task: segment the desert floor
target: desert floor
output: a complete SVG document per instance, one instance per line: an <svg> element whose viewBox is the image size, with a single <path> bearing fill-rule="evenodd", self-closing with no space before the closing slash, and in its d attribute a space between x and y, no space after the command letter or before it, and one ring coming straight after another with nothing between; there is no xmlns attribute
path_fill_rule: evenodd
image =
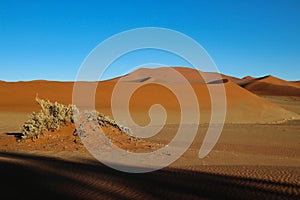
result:
<svg viewBox="0 0 300 200"><path fill-rule="evenodd" d="M211 153L203 159L198 159L198 153L208 125L200 125L197 135L193 143L183 156L170 166L161 170L144 174L128 174L111 169L100 163L89 154L82 144L77 143L71 127L67 127L56 133L47 133L36 141L17 142L15 137L19 132L19 127L27 117L28 113L19 113L1 112L0 146L1 186L1 195L7 198L24 198L28 197L45 198L52 198L58 195L68 198L91 199L99 198L120 199L154 199L158 198L175 199L214 199L218 198L243 199L265 198L280 199L300 199L300 121L290 121L280 124L226 124L217 144ZM168 124L156 137L150 138L154 142L158 142L167 144L177 130L177 125Z"/></svg>

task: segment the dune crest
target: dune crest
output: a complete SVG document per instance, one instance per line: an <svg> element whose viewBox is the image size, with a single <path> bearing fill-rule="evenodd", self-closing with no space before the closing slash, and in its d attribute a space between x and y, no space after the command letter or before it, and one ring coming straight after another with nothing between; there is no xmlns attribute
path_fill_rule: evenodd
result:
<svg viewBox="0 0 300 200"><path fill-rule="evenodd" d="M243 85L244 88L256 94L262 95L283 96L300 96L300 87L297 83L291 82L286 81L270 75L264 77L258 78L250 81L250 82Z"/></svg>

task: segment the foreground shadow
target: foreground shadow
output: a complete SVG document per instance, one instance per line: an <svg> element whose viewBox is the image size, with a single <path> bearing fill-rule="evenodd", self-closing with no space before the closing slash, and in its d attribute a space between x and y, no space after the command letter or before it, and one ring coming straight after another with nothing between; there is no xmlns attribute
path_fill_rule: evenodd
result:
<svg viewBox="0 0 300 200"><path fill-rule="evenodd" d="M123 173L109 168L93 161L82 163L67 161L61 159L21 154L5 153L0 153L0 173L1 183L0 187L1 195L1 199L108 199L209 199L299 199L298 193L292 192L299 190L299 185L246 178L226 176L207 173L182 170L165 169L149 173L141 174L135 174Z"/></svg>
<svg viewBox="0 0 300 200"><path fill-rule="evenodd" d="M23 134L19 132L10 132L6 133L6 135L13 136L17 139L20 139Z"/></svg>

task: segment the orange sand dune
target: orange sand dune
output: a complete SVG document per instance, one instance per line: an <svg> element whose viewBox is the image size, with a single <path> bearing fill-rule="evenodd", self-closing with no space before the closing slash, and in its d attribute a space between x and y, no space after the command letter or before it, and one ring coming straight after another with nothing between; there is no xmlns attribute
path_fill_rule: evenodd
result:
<svg viewBox="0 0 300 200"><path fill-rule="evenodd" d="M243 78L236 81L232 81L241 86L243 86L252 82L256 80L257 79L251 76L247 76L243 77Z"/></svg>
<svg viewBox="0 0 300 200"><path fill-rule="evenodd" d="M299 87L300 87L300 81L292 81L289 83L291 83Z"/></svg>
<svg viewBox="0 0 300 200"><path fill-rule="evenodd" d="M181 88L186 86L184 84L176 82L176 78L168 74L166 68L161 68L157 69L140 69L122 78L121 86L125 89L134 86L141 86L132 96L130 102L130 110L134 118L139 122L143 124L149 122L148 111L153 104L159 104L163 105L169 114L167 121L171 123L178 122L180 115L180 107L175 95L166 87L170 87ZM0 83L0 111L19 112L31 112L39 109L34 100L38 93L39 98L44 98L60 102L64 104L72 104L72 97L73 83L69 82L37 81L32 81L28 82L4 82ZM226 122L231 123L259 123L279 121L300 117L296 114L285 110L255 95L232 82L227 80L224 86L226 91L227 109ZM201 113L201 122L205 123L209 122L211 109L211 102L208 87L213 90L221 85L217 82L214 84L203 84L203 79L200 79L200 73L195 73L195 69L181 68L174 68L184 75L191 83L199 102ZM96 101L96 109L106 114L111 115L111 96L118 79L114 79L107 81L99 82L95 96ZM207 73L212 80L218 80L215 73ZM159 81L168 81L165 86L158 85ZM140 80L152 81L142 87L143 82ZM121 92L117 97L123 100ZM191 112L195 112L193 108L188 108ZM141 81L131 81L133 80L139 80ZM221 97L218 101L222 101Z"/></svg>
<svg viewBox="0 0 300 200"><path fill-rule="evenodd" d="M209 122L211 105L210 104L210 98L208 89L202 76L204 76L208 80L217 80L208 83L220 83L220 78L224 78L221 83L225 82L225 87L227 95L226 99L227 101L227 112L226 121L230 123L235 122L241 122L245 123L250 122L260 122L279 121L297 116L293 113L287 111L257 96L238 86L234 82L250 81L255 79L249 76L241 79L210 72L200 72L194 69L187 68L175 67L174 69L182 74L192 85L197 95L201 112L201 122ZM121 81L128 82L123 84L126 91L126 83L129 87L133 84L140 84L145 81L152 84L143 87L143 90L141 89L135 94L133 99L136 100L132 104L132 109L136 109L136 111L142 111L146 114L151 105L155 103L155 102L160 103L165 107L174 111L174 108L179 107L175 97L171 97L164 88L154 83L168 83L169 87L182 87L182 81L177 79L168 72L169 68L160 68L156 69L140 69L122 77ZM209 84L210 88L218 87L217 85ZM164 99L161 94L164 94ZM175 100L170 101L171 98Z"/></svg>
<svg viewBox="0 0 300 200"><path fill-rule="evenodd" d="M241 79L243 80L251 80L256 79L254 77L250 76L246 76Z"/></svg>
<svg viewBox="0 0 300 200"><path fill-rule="evenodd" d="M35 102L35 98L37 95L41 98L46 98L52 101L58 101L64 104L69 104L72 100L72 91L73 83L67 82L42 81L34 81L24 82L8 82L0 83L0 96L1 94L0 103L0 111L26 112L39 111L39 108Z"/></svg>
<svg viewBox="0 0 300 200"><path fill-rule="evenodd" d="M268 76L256 79L255 79L246 84L244 84L244 87L248 90L256 94L263 95L285 96L300 96L300 85L295 82L290 82L271 76Z"/></svg>
<svg viewBox="0 0 300 200"><path fill-rule="evenodd" d="M132 73L126 75L119 78L113 79L111 80L117 81L121 78L122 81L127 82L153 82L176 83L184 83L186 82L180 79L169 71L170 67L160 67L162 68L141 68L132 72ZM192 84L201 84L206 83L217 80L221 78L231 80L229 81L237 82L241 80L241 79L213 72L205 72L199 71L195 69L182 67L171 67L171 69L175 70L181 74Z"/></svg>
<svg viewBox="0 0 300 200"><path fill-rule="evenodd" d="M180 79L169 71L171 69L168 67L163 67L157 69L143 68L136 70L133 72L122 77L120 77L122 81L127 82L143 82L145 81L150 82L154 82L175 83L185 83L184 80ZM201 75L199 71L195 69L183 68L178 67L174 68L171 68L182 74L190 83L196 84L200 84L205 83L205 82ZM115 79L118 80L120 79Z"/></svg>
<svg viewBox="0 0 300 200"><path fill-rule="evenodd" d="M227 109L226 122L231 123L258 123L278 121L298 117L297 115L271 103L229 81L224 84L226 92ZM164 87L154 83L153 83L140 87L132 97L130 104L133 115L139 116L143 116L150 120L147 115L151 105L158 103L164 106L167 111L173 112L172 118L170 122L174 120L179 120L179 103L176 98L176 96ZM192 86L198 99L200 108L201 122L206 123L210 121L211 103L209 92L206 84L193 84ZM123 83L124 90L134 84L140 84L138 83ZM167 84L167 86L181 88L182 84ZM213 90L217 85L212 84L208 86ZM142 123L144 118L140 118L138 121ZM105 107L109 107L108 102ZM223 101L221 97L219 101ZM108 83L104 83L105 86ZM176 113L178 118L176 118Z"/></svg>

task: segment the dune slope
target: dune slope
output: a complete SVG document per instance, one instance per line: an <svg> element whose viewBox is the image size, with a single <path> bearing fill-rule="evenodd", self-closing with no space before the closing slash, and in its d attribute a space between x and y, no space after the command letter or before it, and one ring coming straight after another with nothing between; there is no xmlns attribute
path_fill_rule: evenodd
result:
<svg viewBox="0 0 300 200"><path fill-rule="evenodd" d="M271 76L268 76L260 78L251 81L247 84L244 85L244 88L256 94L262 95L283 96L300 96L300 85L296 82L290 82Z"/></svg>
<svg viewBox="0 0 300 200"><path fill-rule="evenodd" d="M253 82L245 87L246 90L223 76L217 76L216 73L207 73L207 77L212 81L211 84L205 84L198 73L194 69L182 68L174 68L178 72L182 74L190 83L199 102L201 118L201 122L205 123L209 122L211 114L211 101L209 91L220 87L223 82L226 92L227 110L226 123L253 123L276 122L287 119L298 118L299 116L293 112L287 111L278 106L271 103L248 91L263 91L258 89L262 83L268 83L270 90L264 90L276 94L277 90L272 89L270 82L273 83L275 78L271 77ZM111 116L111 98L115 85L119 79L124 91L134 86L138 88L131 97L129 106L133 116L142 123L149 122L148 112L152 104L161 104L169 114L167 122L172 123L177 123L180 118L180 103L177 99L175 94L170 91L169 88L183 89L186 85L168 72L167 68L159 68L157 69L140 69L123 77L101 82L98 83L95 96L96 109L101 112ZM65 104L71 104L72 100L73 82L35 81L28 82L0 82L0 112L23 112L28 113L39 110L34 100L37 94L40 98L47 99ZM289 90L284 90L284 92L291 91L294 93L300 91L300 89L290 85L286 86ZM217 98L215 107L218 107L218 100L220 105L223 98ZM277 81L277 87L281 87L282 81ZM123 99L122 92L117 96L121 100ZM196 112L191 107L189 112ZM89 85L88 82L83 84Z"/></svg>

